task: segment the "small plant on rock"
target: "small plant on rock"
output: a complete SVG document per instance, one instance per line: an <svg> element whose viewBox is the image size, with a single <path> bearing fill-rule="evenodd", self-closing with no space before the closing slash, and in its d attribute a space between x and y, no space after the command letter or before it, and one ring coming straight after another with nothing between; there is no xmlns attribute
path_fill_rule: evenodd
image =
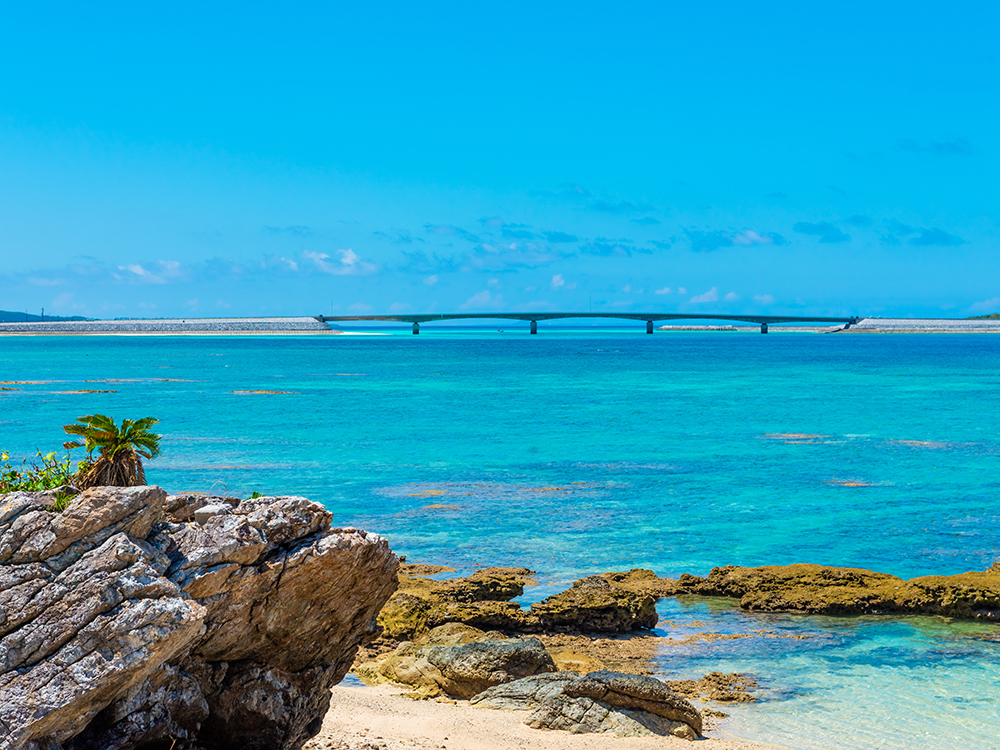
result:
<svg viewBox="0 0 1000 750"><path fill-rule="evenodd" d="M0 494L18 491L36 492L55 488L71 483L73 474L72 463L68 455L63 459L58 458L55 452L44 454L38 451L36 459L29 463L28 459L23 459L20 470L11 466L8 452L0 452Z"/></svg>
<svg viewBox="0 0 1000 750"><path fill-rule="evenodd" d="M145 484L145 476L142 458L151 459L160 454L159 443L161 436L149 429L160 420L150 417L135 420L123 419L120 428L111 417L99 414L83 416L77 419L77 424L64 425L64 429L67 434L83 437L83 441L71 441L63 444L65 449L86 448L87 457L80 464L74 483L80 490L95 486L132 486ZM97 458L92 454L97 450Z"/></svg>

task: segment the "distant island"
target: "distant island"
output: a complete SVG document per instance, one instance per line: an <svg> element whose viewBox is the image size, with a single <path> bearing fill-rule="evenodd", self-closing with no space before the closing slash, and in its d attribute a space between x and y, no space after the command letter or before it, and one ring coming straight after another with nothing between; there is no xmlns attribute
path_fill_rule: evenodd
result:
<svg viewBox="0 0 1000 750"><path fill-rule="evenodd" d="M17 312L0 310L0 322L43 322L42 315L33 315L26 312ZM68 317L51 315L44 317L44 321L60 322L71 321L85 321L91 319L80 316L76 316Z"/></svg>
<svg viewBox="0 0 1000 750"><path fill-rule="evenodd" d="M974 320L989 320L1000 319L1000 313L986 314L988 315L974 316L967 319Z"/></svg>

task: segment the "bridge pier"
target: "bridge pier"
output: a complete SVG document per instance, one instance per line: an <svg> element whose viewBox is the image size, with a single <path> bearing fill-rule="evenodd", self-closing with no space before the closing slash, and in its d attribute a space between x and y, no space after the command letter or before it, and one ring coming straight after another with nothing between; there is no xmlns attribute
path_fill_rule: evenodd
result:
<svg viewBox="0 0 1000 750"><path fill-rule="evenodd" d="M412 331L413 335L419 335L419 325L418 321L413 323Z"/></svg>
<svg viewBox="0 0 1000 750"><path fill-rule="evenodd" d="M653 334L654 331L653 322L652 320L647 320L646 323L646 333L649 334Z"/></svg>
<svg viewBox="0 0 1000 750"><path fill-rule="evenodd" d="M537 334L537 321L531 319L530 324L530 334L535 335Z"/></svg>
<svg viewBox="0 0 1000 750"><path fill-rule="evenodd" d="M761 323L761 334L767 334L768 332L768 325L765 321L765 323Z"/></svg>

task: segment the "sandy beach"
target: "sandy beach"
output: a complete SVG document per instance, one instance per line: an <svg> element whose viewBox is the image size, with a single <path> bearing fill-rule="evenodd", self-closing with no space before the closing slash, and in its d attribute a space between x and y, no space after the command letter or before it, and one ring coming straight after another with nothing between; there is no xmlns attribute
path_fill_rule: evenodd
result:
<svg viewBox="0 0 1000 750"><path fill-rule="evenodd" d="M521 723L528 713L474 707L463 701L452 702L420 701L404 697L405 688L382 685L376 687L341 685L333 688L331 706L319 735L305 745L305 750L388 750L392 748L407 748L461 750L588 750L595 748L614 750L651 750L655 748L697 748L705 750L776 750L774 746L710 737L713 733L711 723L706 728L709 738L694 742L672 737L623 738L607 735L581 734L533 729Z"/></svg>

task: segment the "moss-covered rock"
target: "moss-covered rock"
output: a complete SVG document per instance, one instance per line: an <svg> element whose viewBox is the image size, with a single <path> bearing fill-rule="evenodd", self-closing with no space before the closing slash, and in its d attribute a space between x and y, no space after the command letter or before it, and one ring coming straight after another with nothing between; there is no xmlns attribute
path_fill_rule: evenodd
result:
<svg viewBox="0 0 1000 750"><path fill-rule="evenodd" d="M595 575L576 581L571 588L532 605L531 614L538 619L541 629L551 632L621 633L642 628L649 629L655 627L658 618L655 609L656 598L647 593L638 593L613 584L607 578Z"/></svg>
<svg viewBox="0 0 1000 750"><path fill-rule="evenodd" d="M379 614L379 622L387 639L411 639L447 623L461 623L479 628L514 633L568 632L599 632L620 633L656 626L655 597L647 593L617 585L604 577L592 576L578 581L569 589L532 606L529 612L509 600L522 594L525 586L535 585L532 571L525 568L486 568L466 577L437 581L421 576L404 574L417 566L408 566L399 577L399 589Z"/></svg>
<svg viewBox="0 0 1000 750"><path fill-rule="evenodd" d="M929 576L905 580L888 574L853 568L843 568L806 564L796 564L785 566L738 567L728 566L713 569L706 578L684 575L678 580L678 593L740 598L740 608L755 611L790 611L817 614L929 614L1000 622L1000 566L995 565L985 572L972 572L949 576Z"/></svg>

